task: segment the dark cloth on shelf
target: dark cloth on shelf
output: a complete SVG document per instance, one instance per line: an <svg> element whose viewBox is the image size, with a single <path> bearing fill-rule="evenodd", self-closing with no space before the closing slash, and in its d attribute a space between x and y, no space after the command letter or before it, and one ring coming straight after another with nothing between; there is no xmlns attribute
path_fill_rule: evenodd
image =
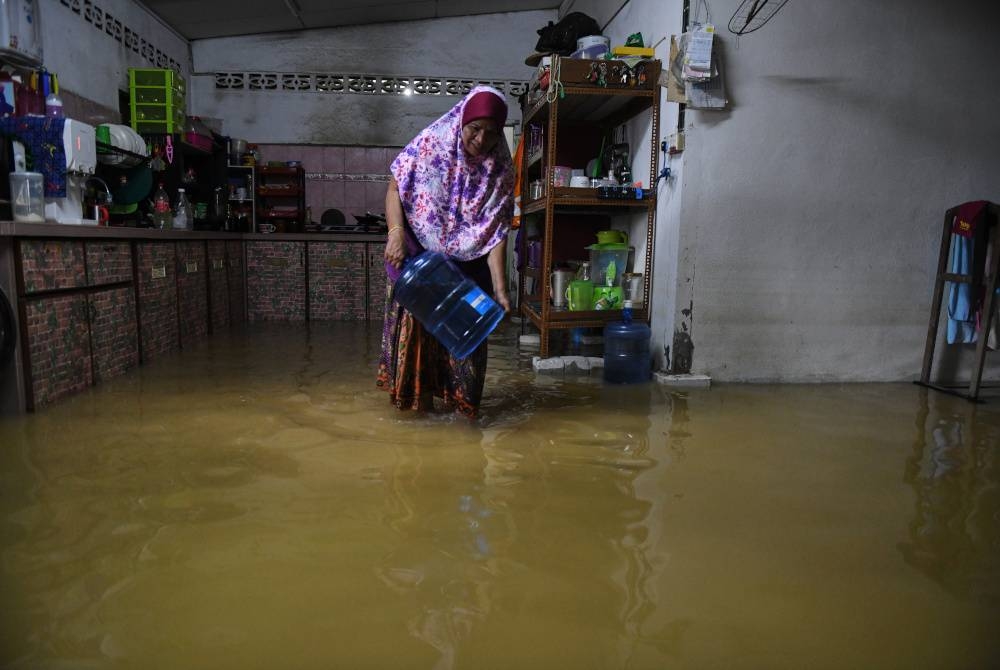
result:
<svg viewBox="0 0 1000 670"><path fill-rule="evenodd" d="M21 116L0 118L0 134L21 142L25 145L29 171L39 172L43 175L44 187L44 196L53 198L66 196L66 158L63 139L65 118L58 118L42 116Z"/></svg>

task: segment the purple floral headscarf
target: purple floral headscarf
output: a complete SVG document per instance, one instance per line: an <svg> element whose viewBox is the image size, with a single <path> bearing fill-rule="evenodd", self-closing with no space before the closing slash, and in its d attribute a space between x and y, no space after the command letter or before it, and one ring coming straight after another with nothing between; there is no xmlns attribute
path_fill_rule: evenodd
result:
<svg viewBox="0 0 1000 670"><path fill-rule="evenodd" d="M410 227L420 244L427 250L438 251L458 260L467 261L483 256L503 239L507 232L513 215L514 168L506 141L502 137L488 154L472 157L466 154L462 144L462 112L469 99L477 93L487 91L503 99L503 94L491 87L477 86L447 113L418 134L393 161L390 169L397 183L404 212Z"/></svg>

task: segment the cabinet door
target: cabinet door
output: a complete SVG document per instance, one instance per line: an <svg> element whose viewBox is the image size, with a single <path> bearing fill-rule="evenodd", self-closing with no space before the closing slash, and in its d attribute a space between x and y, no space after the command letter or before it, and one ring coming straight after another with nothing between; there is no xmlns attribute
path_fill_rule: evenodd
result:
<svg viewBox="0 0 1000 670"><path fill-rule="evenodd" d="M78 288L85 286L86 278L83 243L79 241L55 240L20 240L19 247L24 295L50 290Z"/></svg>
<svg viewBox="0 0 1000 670"><path fill-rule="evenodd" d="M246 243L247 308L249 321L305 321L306 282L304 257L306 244L299 242L276 241L255 241Z"/></svg>
<svg viewBox="0 0 1000 670"><path fill-rule="evenodd" d="M309 306L310 320L364 321L365 317L365 242L311 242L309 246Z"/></svg>
<svg viewBox="0 0 1000 670"><path fill-rule="evenodd" d="M179 329L181 349L188 348L207 337L208 329L208 302L206 260L205 246L203 242L190 242L184 241L177 244L177 276L179 311Z"/></svg>
<svg viewBox="0 0 1000 670"><path fill-rule="evenodd" d="M136 251L136 258L138 282L140 335L142 361L146 362L179 348L177 301L176 253L174 243L138 243Z"/></svg>
<svg viewBox="0 0 1000 670"><path fill-rule="evenodd" d="M30 394L28 400L29 406L36 409L64 397L83 391L93 383L93 376L88 324L87 297L84 292L26 301L24 309L30 365Z"/></svg>
<svg viewBox="0 0 1000 670"><path fill-rule="evenodd" d="M131 250L131 244L126 241L111 241L107 242L86 242L86 266L87 282L89 286L98 286L115 283L131 282L133 278Z"/></svg>
<svg viewBox="0 0 1000 670"><path fill-rule="evenodd" d="M94 292L88 296L90 321L90 336L93 355L93 377L95 383L100 383L121 375L139 364L139 356L134 289L130 286Z"/></svg>
<svg viewBox="0 0 1000 670"><path fill-rule="evenodd" d="M367 319L374 321L383 321L388 293L388 284L384 257L385 243L368 243L368 276L367 299Z"/></svg>
<svg viewBox="0 0 1000 670"><path fill-rule="evenodd" d="M209 305L209 316L210 328L213 333L221 332L229 323L230 317L230 298L226 260L226 240L212 240L207 242L208 262Z"/></svg>

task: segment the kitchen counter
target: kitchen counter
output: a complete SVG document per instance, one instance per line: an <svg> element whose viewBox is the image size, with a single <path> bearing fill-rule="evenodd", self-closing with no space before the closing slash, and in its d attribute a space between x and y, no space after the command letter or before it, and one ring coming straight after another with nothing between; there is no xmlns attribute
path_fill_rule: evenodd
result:
<svg viewBox="0 0 1000 670"><path fill-rule="evenodd" d="M246 322L301 321L377 321L383 318L387 298L384 256L386 235L371 233L247 234L216 231L163 231L155 229L0 221L0 294L10 303L13 328L4 328L4 335L15 333L13 358L0 364L0 415L39 409L162 356L189 350L210 336Z"/></svg>
<svg viewBox="0 0 1000 670"><path fill-rule="evenodd" d="M213 239L269 241L379 242L385 241L385 234L349 233L294 233L275 233L271 234L255 233L244 234L219 231L188 231L110 226L71 225L52 223L19 223L11 221L0 221L0 237L129 239L162 240L204 240Z"/></svg>

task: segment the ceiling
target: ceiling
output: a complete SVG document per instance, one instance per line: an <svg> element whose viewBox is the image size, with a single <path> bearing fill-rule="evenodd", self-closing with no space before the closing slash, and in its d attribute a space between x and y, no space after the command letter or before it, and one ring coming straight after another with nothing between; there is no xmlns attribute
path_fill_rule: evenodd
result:
<svg viewBox="0 0 1000 670"><path fill-rule="evenodd" d="M139 0L141 4L158 16L181 35L190 40L229 36L389 22L418 20L492 13L558 9L561 0Z"/></svg>

